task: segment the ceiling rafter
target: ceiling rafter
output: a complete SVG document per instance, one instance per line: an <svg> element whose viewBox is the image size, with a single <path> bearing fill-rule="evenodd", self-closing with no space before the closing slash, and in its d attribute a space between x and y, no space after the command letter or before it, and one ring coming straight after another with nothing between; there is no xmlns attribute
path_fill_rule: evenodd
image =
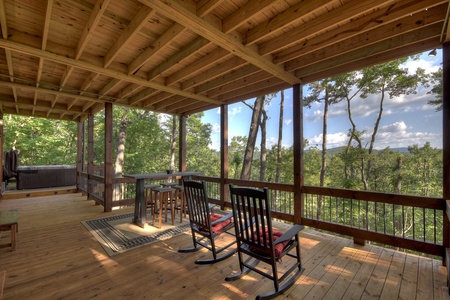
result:
<svg viewBox="0 0 450 300"><path fill-rule="evenodd" d="M186 28L180 25L175 23L157 39L129 65L128 70L128 75L134 74L147 62L159 52L164 50L169 44L171 42L186 31Z"/></svg>
<svg viewBox="0 0 450 300"><path fill-rule="evenodd" d="M321 15L307 23L261 44L259 50L261 55L267 55L284 49L308 39L313 36L331 29L346 23L350 20L365 13L370 13L373 9L382 7L387 5L392 4L393 0L378 1L376 0L371 0L369 1L354 1L348 2L326 14ZM359 12L356 15L355 12Z"/></svg>
<svg viewBox="0 0 450 300"><path fill-rule="evenodd" d="M320 35L311 38L304 42L284 50L278 52L274 54L274 63L284 63L292 60L309 53L329 46L332 44L340 43L357 35L374 30L389 23L398 21L398 19L406 17L411 17L411 11L418 13L423 10L432 8L430 1L405 0L395 3L389 7L385 7L374 13L354 20Z"/></svg>
<svg viewBox="0 0 450 300"><path fill-rule="evenodd" d="M424 19L423 15L419 13L412 16L401 19L401 22L396 22L395 24L389 23L379 27L375 30L371 31L370 35L364 32L349 38L345 44L339 43L328 44L327 47L322 47L315 51L299 57L285 64L288 70L293 70L305 67L311 64L310 61L311 57L314 57L316 62L324 61L336 56L341 56L354 51L360 48L366 48L373 44L379 44L386 40L388 41L394 36L399 36L411 32L411 28L418 27L414 34L424 34L421 32L429 32L436 29L436 25L442 27L441 19L442 11L439 7L431 8L434 12L434 14L427 13L431 18ZM361 41L364 41L364 46L357 46L362 45ZM431 26L431 29L425 29L430 26Z"/></svg>
<svg viewBox="0 0 450 300"><path fill-rule="evenodd" d="M244 42L247 46L255 43L271 34L277 33L282 31L284 27L289 25L296 21L304 18L309 16L318 10L324 7L329 4L329 0L307 0L298 3L285 11L266 21L256 26L250 30L245 34Z"/></svg>
<svg viewBox="0 0 450 300"><path fill-rule="evenodd" d="M45 58L62 64L71 65L75 67L95 73L130 82L153 88L181 95L189 98L193 98L201 101L213 103L219 103L219 101L207 98L207 97L187 92L185 92L175 88L166 86L153 82L147 81L135 76L129 76L120 72L96 66L83 61L76 60L52 53L30 47L6 40L0 40L0 47L27 54L33 56L41 56Z"/></svg>
<svg viewBox="0 0 450 300"><path fill-rule="evenodd" d="M260 56L257 52L250 48L245 46L233 35L225 33L220 29L188 10L179 3L172 0L168 0L164 2L149 0L139 0L144 4L156 10L160 13L182 25L192 31L238 56L250 63L255 65L292 85L300 82L301 81L292 74L287 72L280 66L273 64L268 58Z"/></svg>
<svg viewBox="0 0 450 300"><path fill-rule="evenodd" d="M5 101L0 100L0 107L9 113L21 114L77 121L84 120L88 114L102 110L107 102L127 107L180 115L185 115L233 103L266 93L272 93L298 82L307 83L318 79L361 68L393 58L441 47L442 41L447 40L449 0L361 0L357 1L327 0L277 0L273 1L223 0L108 0L76 1L68 0L32 1L20 6L22 0L0 0L0 58L1 82L21 84L0 87L0 94L5 95ZM49 90L62 93L53 95ZM29 85L37 90L25 89Z"/></svg>
<svg viewBox="0 0 450 300"><path fill-rule="evenodd" d="M155 15L156 11L144 6L130 23L122 33L113 46L109 50L104 59L104 67L106 68L110 66L110 65L124 47L135 37L151 18Z"/></svg>

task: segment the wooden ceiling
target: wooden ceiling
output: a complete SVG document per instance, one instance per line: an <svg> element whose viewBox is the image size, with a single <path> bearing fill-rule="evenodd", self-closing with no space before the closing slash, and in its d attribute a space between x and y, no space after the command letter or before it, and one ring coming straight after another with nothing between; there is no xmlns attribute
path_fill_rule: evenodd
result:
<svg viewBox="0 0 450 300"><path fill-rule="evenodd" d="M447 39L448 0L281 0L275 1L259 0L68 0L0 0L0 108L3 113L77 121L84 121L87 116L103 109L105 103L178 115L187 115L284 89L298 83L306 83L389 60L437 48Z"/></svg>

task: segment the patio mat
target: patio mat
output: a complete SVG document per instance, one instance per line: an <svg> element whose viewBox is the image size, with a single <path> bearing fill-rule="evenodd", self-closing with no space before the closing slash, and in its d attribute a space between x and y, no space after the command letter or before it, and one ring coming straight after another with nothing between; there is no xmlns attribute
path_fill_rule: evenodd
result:
<svg viewBox="0 0 450 300"><path fill-rule="evenodd" d="M110 257L111 256L136 248L144 246L154 242L164 240L183 233L189 231L190 227L188 218L183 218L183 223L180 223L176 215L175 225L171 225L170 218L168 222L164 222L161 229L150 225L144 229L132 223L133 213L128 213L84 221L82 223L103 247Z"/></svg>

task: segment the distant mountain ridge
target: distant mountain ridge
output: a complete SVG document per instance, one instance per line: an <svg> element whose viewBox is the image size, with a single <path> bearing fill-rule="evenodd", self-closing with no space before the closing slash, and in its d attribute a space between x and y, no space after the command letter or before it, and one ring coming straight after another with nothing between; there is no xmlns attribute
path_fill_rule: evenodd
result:
<svg viewBox="0 0 450 300"><path fill-rule="evenodd" d="M343 146L341 147L339 147L327 149L327 152L331 155L333 155L339 152L346 147ZM394 152L405 153L409 153L408 148L406 147L399 147L397 148L389 148ZM381 151L376 149L375 148L374 153ZM320 148L319 149L320 151Z"/></svg>

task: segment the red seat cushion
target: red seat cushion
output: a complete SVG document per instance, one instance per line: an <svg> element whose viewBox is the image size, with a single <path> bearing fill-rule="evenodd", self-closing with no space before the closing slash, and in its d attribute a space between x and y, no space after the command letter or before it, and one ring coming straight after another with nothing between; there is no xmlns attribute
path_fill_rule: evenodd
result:
<svg viewBox="0 0 450 300"><path fill-rule="evenodd" d="M258 238L256 234L254 236L254 242L261 244L259 245L264 245L264 235L265 235L267 243L267 247L257 246L251 246L253 249L268 255L270 254L270 242L268 230L266 230L264 234L261 230L259 241L258 242ZM291 240L287 240L287 241L280 243L275 246L275 255L278 261L281 257L281 255L284 248L290 241ZM273 231L273 240L274 242L283 235L283 232Z"/></svg>
<svg viewBox="0 0 450 300"><path fill-rule="evenodd" d="M222 231L222 229L229 225L233 220L232 218L229 218L225 220L216 224L212 225L212 231L216 234L220 234ZM212 223L218 220L223 217L222 215L211 213L210 216L211 223ZM200 226L200 230L204 231L208 231L208 228L206 228L202 226L201 228Z"/></svg>

